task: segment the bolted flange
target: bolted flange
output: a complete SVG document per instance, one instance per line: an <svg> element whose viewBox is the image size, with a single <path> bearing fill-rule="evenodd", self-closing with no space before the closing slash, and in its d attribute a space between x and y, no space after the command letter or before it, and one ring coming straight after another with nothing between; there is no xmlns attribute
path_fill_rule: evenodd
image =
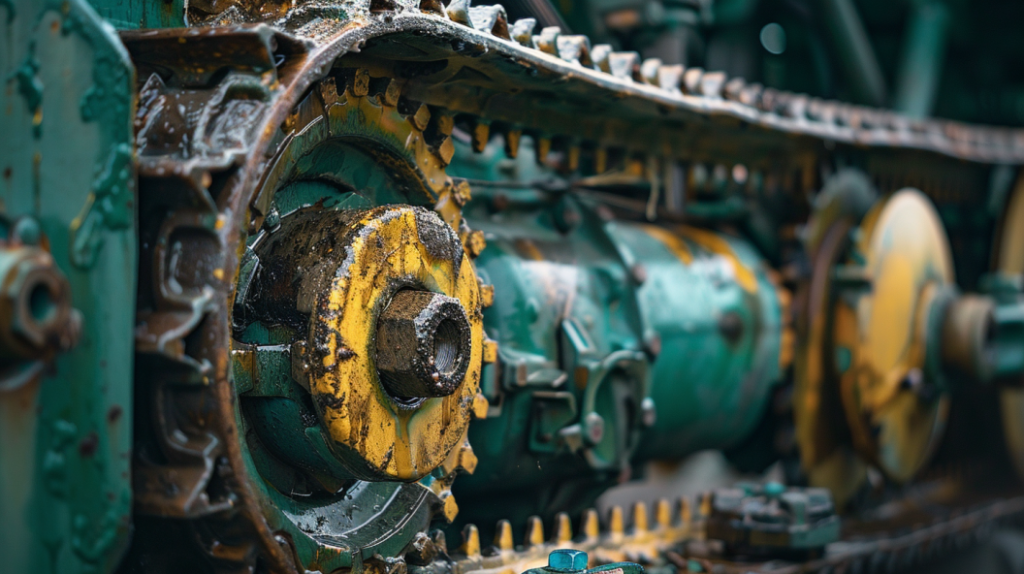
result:
<svg viewBox="0 0 1024 574"><path fill-rule="evenodd" d="M455 392L465 377L471 345L470 326L463 307L457 299L437 293L412 290L405 290L397 293L377 321L376 364L382 383L389 393L397 398L410 399L448 396Z"/></svg>

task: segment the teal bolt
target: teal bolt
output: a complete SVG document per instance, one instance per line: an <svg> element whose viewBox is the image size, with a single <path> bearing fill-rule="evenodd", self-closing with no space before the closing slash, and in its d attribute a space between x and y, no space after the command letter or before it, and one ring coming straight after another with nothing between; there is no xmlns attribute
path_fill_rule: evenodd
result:
<svg viewBox="0 0 1024 574"><path fill-rule="evenodd" d="M785 486L780 483L772 481L774 482L767 482L764 486L764 492L767 497L772 498L777 498L782 495L785 491Z"/></svg>
<svg viewBox="0 0 1024 574"><path fill-rule="evenodd" d="M559 572L581 572L586 570L588 566L588 556L586 552L570 549L558 549L553 551L549 554L548 569Z"/></svg>

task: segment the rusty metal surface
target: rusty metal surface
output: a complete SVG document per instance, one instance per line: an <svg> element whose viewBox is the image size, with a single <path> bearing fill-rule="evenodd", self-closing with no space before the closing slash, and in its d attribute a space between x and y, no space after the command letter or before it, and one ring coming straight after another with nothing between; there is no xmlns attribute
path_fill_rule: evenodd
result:
<svg viewBox="0 0 1024 574"><path fill-rule="evenodd" d="M451 137L455 114L468 114L477 143L500 131L512 149L524 131L541 143L560 136L570 158L583 152L597 160L606 148L626 148L672 160L739 161L808 178L824 145L838 145L930 166L956 158L978 163L1024 164L1024 131L972 127L950 122L911 122L890 113L820 101L734 83L725 91L725 77L642 62L633 54L617 54L550 31L532 35L527 24L507 24L499 10L470 18L467 3L454 3L445 11L432 2L422 14L416 4L350 5L357 16L344 25L317 17L313 5L271 14L288 34L264 25L236 25L231 21L269 17L218 15L225 28L124 33L122 37L144 71L136 126L140 165L141 268L152 270L140 287L137 347L149 401L155 408L152 448L136 453L136 508L144 514L193 520L208 558L224 569L249 568L259 563L278 573L308 567L268 519L251 482L239 442L230 372L231 308L244 238L270 224L269 201L285 168L303 150L288 147L302 134L331 125L329 120L374 110L406 146L425 188L416 191L456 230L470 257L483 250L483 235L467 228L459 210L470 192L443 173L452 153ZM679 527L659 504L654 536L638 506L632 530L625 532L621 509L601 535L595 515L587 514L582 532L588 552L612 561L632 555L656 559L686 537L699 537L686 513ZM928 542L945 540L1022 511L1024 503L1017 498L1000 507L987 506L908 535L867 543L840 557L778 571L818 571L856 562L871 552L900 553ZM497 551L485 557L470 531L452 570L518 570L547 556L542 528L533 524L522 552L515 550L510 535L496 539ZM193 44L196 51L225 54L244 49L251 58L218 60L215 70L200 69L162 47ZM486 413L487 403L467 395L462 415ZM559 518L554 546L574 545L572 534ZM497 349L480 334L479 360L493 361ZM472 296L485 300L494 295L485 288Z"/></svg>

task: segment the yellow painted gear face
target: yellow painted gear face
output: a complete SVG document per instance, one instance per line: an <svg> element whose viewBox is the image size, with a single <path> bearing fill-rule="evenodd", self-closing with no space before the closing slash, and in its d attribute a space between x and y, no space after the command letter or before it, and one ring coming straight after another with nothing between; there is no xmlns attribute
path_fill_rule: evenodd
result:
<svg viewBox="0 0 1024 574"><path fill-rule="evenodd" d="M441 465L462 442L479 392L483 343L480 288L470 260L461 250L447 250L422 239L426 215L443 225L435 213L405 205L374 208L352 222L344 232L348 236L346 257L331 280L330 286L318 295L310 326L310 390L335 453L358 477L368 480L416 481ZM468 368L460 386L449 396L418 399L414 404L388 395L376 368L376 327L379 316L397 292L404 288L435 292L457 299L465 310L470 327Z"/></svg>
<svg viewBox="0 0 1024 574"><path fill-rule="evenodd" d="M923 377L928 331L926 324L930 307L938 289L954 282L953 265L944 230L928 199L916 190L903 190L876 206L861 225L862 235L858 250L864 257L863 272L871 284L870 293L860 296L854 308L841 302L836 310L835 337L837 346L849 350L853 358L850 367L841 377L842 400L856 449L898 483L910 480L927 461L942 434L949 408L949 399L944 393L931 400L924 400L907 388L906 381Z"/></svg>

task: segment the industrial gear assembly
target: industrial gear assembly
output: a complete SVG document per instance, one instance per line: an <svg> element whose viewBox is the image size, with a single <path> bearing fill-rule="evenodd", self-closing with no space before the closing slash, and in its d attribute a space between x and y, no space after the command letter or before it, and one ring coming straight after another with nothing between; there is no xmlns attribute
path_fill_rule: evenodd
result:
<svg viewBox="0 0 1024 574"><path fill-rule="evenodd" d="M905 57L893 93L852 0L817 1L803 28L765 18L776 1L514 0L507 5L473 6L462 0L0 0L0 199L0 554L5 572L155 573L610 574L900 572L964 549L999 527L1024 522L1024 143L1024 118L972 103L973 86L937 82L956 12L938 0L908 7ZM774 469L772 479L723 485L693 497L644 497L596 511L602 494L704 450L717 450L747 476ZM710 69L715 61L748 62L746 37L759 38L760 84ZM1014 59L977 49L991 70ZM998 13L980 11L974 26L1000 25Z"/></svg>

